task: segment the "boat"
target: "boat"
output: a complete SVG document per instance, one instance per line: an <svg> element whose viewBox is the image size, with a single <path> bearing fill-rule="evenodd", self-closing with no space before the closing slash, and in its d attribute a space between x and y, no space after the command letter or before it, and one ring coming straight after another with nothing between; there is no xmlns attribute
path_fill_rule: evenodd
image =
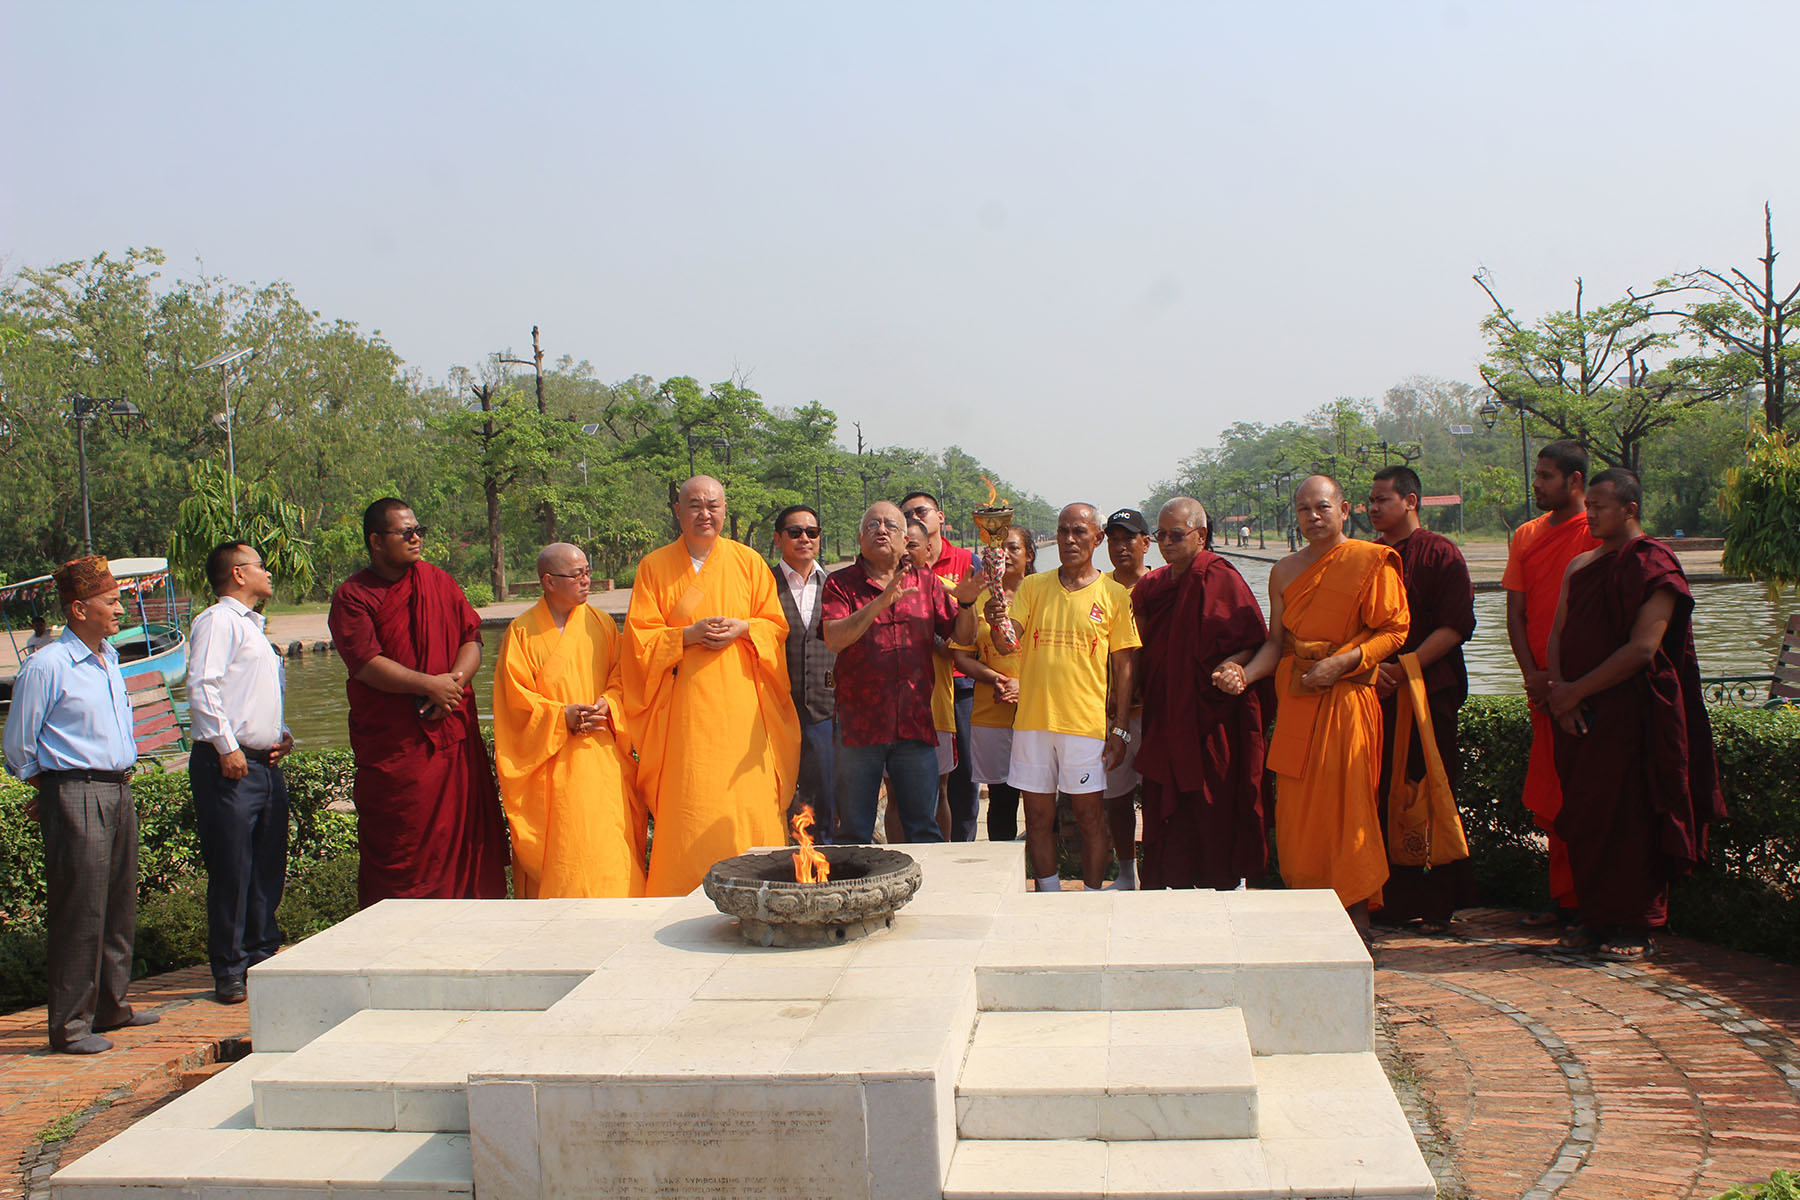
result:
<svg viewBox="0 0 1800 1200"><path fill-rule="evenodd" d="M111 559L108 565L119 584L126 610L121 629L107 639L119 650L121 675L127 678L156 671L171 689L185 681L188 663L187 643L183 628L187 602L176 597L166 558L157 557ZM0 619L12 644L15 661L22 662L18 637L3 612L6 605L21 601L29 603L34 611L51 607L55 601L54 577L46 575L0 587ZM10 694L11 678L0 679L0 691Z"/></svg>

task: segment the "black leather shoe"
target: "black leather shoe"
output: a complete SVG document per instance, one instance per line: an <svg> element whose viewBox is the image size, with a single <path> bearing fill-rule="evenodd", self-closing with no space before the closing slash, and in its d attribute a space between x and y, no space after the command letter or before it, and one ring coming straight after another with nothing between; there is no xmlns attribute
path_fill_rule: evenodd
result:
<svg viewBox="0 0 1800 1200"><path fill-rule="evenodd" d="M215 988L215 1001L223 1005L233 1005L243 1003L247 1000L247 990L244 981L225 981L217 984Z"/></svg>

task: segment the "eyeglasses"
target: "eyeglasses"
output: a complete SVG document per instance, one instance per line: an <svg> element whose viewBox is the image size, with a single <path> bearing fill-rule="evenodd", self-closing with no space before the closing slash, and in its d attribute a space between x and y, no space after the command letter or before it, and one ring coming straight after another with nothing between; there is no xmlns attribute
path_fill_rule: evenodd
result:
<svg viewBox="0 0 1800 1200"><path fill-rule="evenodd" d="M422 540L428 535L428 527L424 525L415 525L398 529L381 531L386 535L396 536L405 541Z"/></svg>
<svg viewBox="0 0 1800 1200"><path fill-rule="evenodd" d="M263 560L260 559L233 564L235 568L246 568L253 567L257 569L267 571L266 563Z"/></svg>
<svg viewBox="0 0 1800 1200"><path fill-rule="evenodd" d="M543 572L544 575L560 578L575 579L591 578L592 574L591 567L584 567L573 573Z"/></svg>
<svg viewBox="0 0 1800 1200"><path fill-rule="evenodd" d="M866 531L873 532L883 529L894 531L899 531L902 527L901 523L885 518L870 518L864 522L862 528Z"/></svg>
<svg viewBox="0 0 1800 1200"><path fill-rule="evenodd" d="M783 528L781 532L788 537L797 539L801 538L816 539L821 535L821 526L800 526L796 525Z"/></svg>
<svg viewBox="0 0 1800 1200"><path fill-rule="evenodd" d="M1154 537L1159 543L1168 542L1180 542L1193 533L1199 532L1198 528L1178 531L1159 529L1155 530Z"/></svg>
<svg viewBox="0 0 1800 1200"><path fill-rule="evenodd" d="M902 510L904 515L918 519L922 519L927 515L935 511L932 506L925 504L918 504L911 508Z"/></svg>

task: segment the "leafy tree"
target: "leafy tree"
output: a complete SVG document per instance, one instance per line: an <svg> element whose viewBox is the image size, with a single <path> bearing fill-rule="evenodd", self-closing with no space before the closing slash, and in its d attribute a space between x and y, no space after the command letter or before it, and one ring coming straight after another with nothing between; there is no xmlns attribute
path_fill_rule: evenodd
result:
<svg viewBox="0 0 1800 1200"><path fill-rule="evenodd" d="M1773 600L1778 598L1783 589L1800 585L1800 447L1784 429L1753 434L1742 466L1725 471L1725 482L1717 501L1727 520L1726 543L1721 565L1725 571L1749 576L1764 582Z"/></svg>
<svg viewBox="0 0 1800 1200"><path fill-rule="evenodd" d="M259 480L241 482L237 488L236 516L233 512L232 482L222 464L208 460L188 467L188 494L180 503L168 553L171 569L189 591L199 595L210 588L205 572L205 560L214 546L233 539L246 542L256 549L281 589L296 599L311 591L316 580L311 544L300 536L306 519L302 508L282 498L271 483Z"/></svg>
<svg viewBox="0 0 1800 1200"><path fill-rule="evenodd" d="M1546 315L1527 326L1499 301L1483 272L1473 277L1495 306L1481 326L1489 344L1488 360L1479 367L1484 381L1501 402L1534 418L1557 436L1581 441L1601 462L1642 474L1641 450L1648 435L1679 423L1687 411L1731 393L1735 385L1695 369L1691 358L1679 358L1676 334L1657 325L1653 301L1668 292L1661 288L1641 295L1629 290L1623 299L1588 308L1582 279L1577 278L1574 308ZM1651 359L1660 354L1669 360L1662 369L1653 369Z"/></svg>

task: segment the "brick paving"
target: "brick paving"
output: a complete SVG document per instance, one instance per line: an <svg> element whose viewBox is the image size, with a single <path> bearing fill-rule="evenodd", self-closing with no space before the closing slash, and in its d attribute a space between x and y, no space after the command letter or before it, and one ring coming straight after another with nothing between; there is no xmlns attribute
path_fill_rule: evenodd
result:
<svg viewBox="0 0 1800 1200"><path fill-rule="evenodd" d="M1800 1163L1800 969L1678 938L1665 938L1658 959L1642 966L1605 964L1554 950L1554 935L1518 927L1515 912L1474 909L1442 938L1384 931L1377 939L1375 983L1383 1054L1446 1200L1698 1200ZM0 1199L46 1196L48 1175L179 1093L181 1074L240 1051L248 1034L248 1009L213 1004L208 973L202 966L136 983L132 1002L163 1014L159 1025L114 1033L120 1049L87 1059L48 1053L42 1008L0 1017ZM72 1137L45 1145L33 1135L65 1115L80 1121Z"/></svg>

